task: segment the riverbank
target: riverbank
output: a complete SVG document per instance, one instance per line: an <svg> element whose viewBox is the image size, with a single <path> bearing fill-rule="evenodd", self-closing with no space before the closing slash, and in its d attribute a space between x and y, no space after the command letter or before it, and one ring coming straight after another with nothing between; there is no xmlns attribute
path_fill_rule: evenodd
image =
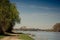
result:
<svg viewBox="0 0 60 40"><path fill-rule="evenodd" d="M19 39L28 40L35 40L27 34L20 34Z"/></svg>
<svg viewBox="0 0 60 40"><path fill-rule="evenodd" d="M19 35L11 36L0 36L0 40L35 40L29 36L30 35L24 34L17 34Z"/></svg>

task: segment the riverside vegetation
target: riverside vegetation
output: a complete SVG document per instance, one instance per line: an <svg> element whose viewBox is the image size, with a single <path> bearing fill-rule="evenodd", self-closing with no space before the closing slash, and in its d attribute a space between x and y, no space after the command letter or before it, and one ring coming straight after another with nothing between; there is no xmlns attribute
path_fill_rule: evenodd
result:
<svg viewBox="0 0 60 40"><path fill-rule="evenodd" d="M35 40L28 35L26 34L17 34L19 35L15 34L17 35L12 36L14 35L8 36L0 36L0 39L3 40L10 40L8 39L13 40L18 40L16 39L21 40Z"/></svg>
<svg viewBox="0 0 60 40"><path fill-rule="evenodd" d="M19 34L20 35L16 34L14 35L14 33L12 32L13 26L15 25L15 23L20 23L21 18L19 17L19 13L18 10L16 9L16 6L15 6L16 5L10 2L10 0L0 0L0 40L12 40L13 39L13 40L16 40L16 39L23 39L23 40L34 40L32 38L25 34ZM17 37L16 35L18 35ZM13 35L12 34L13 34ZM14 36L13 35L14 35Z"/></svg>

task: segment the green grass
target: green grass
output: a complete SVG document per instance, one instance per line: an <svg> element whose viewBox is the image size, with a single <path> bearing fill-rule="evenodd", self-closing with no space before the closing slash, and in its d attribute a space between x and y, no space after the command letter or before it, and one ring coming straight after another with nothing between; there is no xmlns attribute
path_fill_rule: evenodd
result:
<svg viewBox="0 0 60 40"><path fill-rule="evenodd" d="M26 34L20 34L19 39L28 40L34 40L34 39L30 37Z"/></svg>
<svg viewBox="0 0 60 40"><path fill-rule="evenodd" d="M4 37L5 36L0 35L0 39Z"/></svg>

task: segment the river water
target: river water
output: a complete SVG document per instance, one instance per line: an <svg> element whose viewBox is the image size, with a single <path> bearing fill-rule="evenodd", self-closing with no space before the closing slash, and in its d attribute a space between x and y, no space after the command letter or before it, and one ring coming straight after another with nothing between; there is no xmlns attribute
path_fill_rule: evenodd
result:
<svg viewBox="0 0 60 40"><path fill-rule="evenodd" d="M35 31L17 31L20 32L26 33L34 35L33 38L36 40L60 40L60 32L47 32Z"/></svg>

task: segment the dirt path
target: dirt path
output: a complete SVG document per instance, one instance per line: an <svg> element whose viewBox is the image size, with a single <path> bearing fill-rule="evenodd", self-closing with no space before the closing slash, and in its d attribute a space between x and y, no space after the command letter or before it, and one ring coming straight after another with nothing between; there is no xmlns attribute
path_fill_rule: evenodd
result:
<svg viewBox="0 0 60 40"><path fill-rule="evenodd" d="M21 40L23 39L18 39L18 36L7 36L1 39L0 40Z"/></svg>

